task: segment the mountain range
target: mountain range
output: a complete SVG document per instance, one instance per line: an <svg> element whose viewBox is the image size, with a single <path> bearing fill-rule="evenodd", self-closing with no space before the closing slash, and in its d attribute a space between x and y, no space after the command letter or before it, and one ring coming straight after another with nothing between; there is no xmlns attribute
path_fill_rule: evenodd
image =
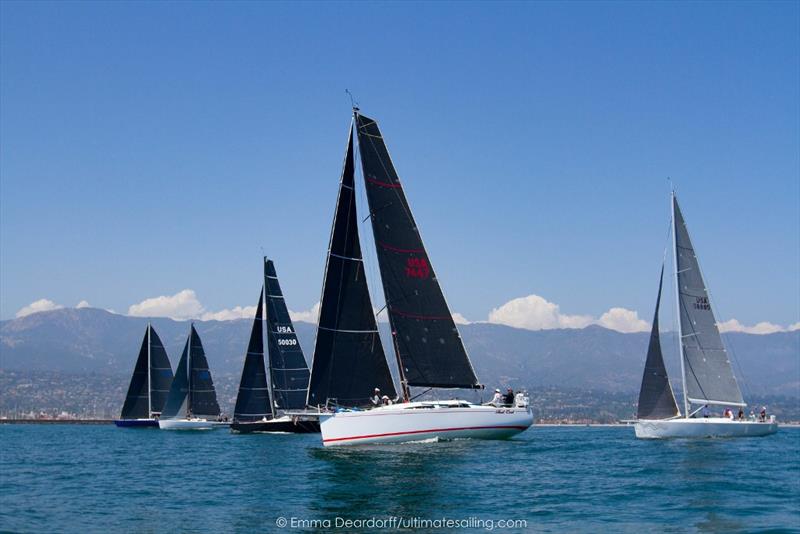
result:
<svg viewBox="0 0 800 534"><path fill-rule="evenodd" d="M533 331L486 323L474 323L458 326L478 376L489 387L539 388L549 387L623 393L638 391L650 333L622 333L596 326L579 329L560 329ZM0 322L0 370L105 374L130 374L149 320L91 308L70 308L37 313ZM728 333L724 337L745 395L780 395L800 398L800 330L763 335ZM213 374L240 374L252 320L195 321L195 326L201 336ZM155 317L152 321L175 367L189 329L189 322ZM679 368L673 333L663 333L662 344L673 385L679 391ZM315 325L297 321L295 328L309 364L313 351ZM381 324L382 337L389 340L387 324ZM386 347L386 355L392 355L391 347Z"/></svg>

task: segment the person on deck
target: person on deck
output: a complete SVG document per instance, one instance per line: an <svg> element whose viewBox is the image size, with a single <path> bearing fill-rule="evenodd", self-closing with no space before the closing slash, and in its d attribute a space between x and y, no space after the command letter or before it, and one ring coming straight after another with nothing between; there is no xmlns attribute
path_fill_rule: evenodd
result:
<svg viewBox="0 0 800 534"><path fill-rule="evenodd" d="M744 419L744 412L741 406L738 412L738 419L739 421L743 421Z"/></svg>
<svg viewBox="0 0 800 534"><path fill-rule="evenodd" d="M766 422L767 418L767 413L765 405L764 407L763 405L759 415L759 420L762 422Z"/></svg>
<svg viewBox="0 0 800 534"><path fill-rule="evenodd" d="M514 393L512 388L508 388L505 396L503 400L504 400L504 405L509 406L513 406L515 401L515 398Z"/></svg>
<svg viewBox="0 0 800 534"><path fill-rule="evenodd" d="M704 418L708 418L709 416L709 412L708 405L704 405L703 409L702 410L702 414Z"/></svg>
<svg viewBox="0 0 800 534"><path fill-rule="evenodd" d="M487 404L489 405L500 406L503 402L503 398L499 389L495 389L494 394L492 398Z"/></svg>
<svg viewBox="0 0 800 534"><path fill-rule="evenodd" d="M384 406L388 406L393 404L392 400L386 395L383 395L381 399Z"/></svg>
<svg viewBox="0 0 800 534"><path fill-rule="evenodd" d="M376 387L374 390L374 393L370 400L371 400L371 403L375 406L380 406L382 403L381 395L380 393L380 389Z"/></svg>

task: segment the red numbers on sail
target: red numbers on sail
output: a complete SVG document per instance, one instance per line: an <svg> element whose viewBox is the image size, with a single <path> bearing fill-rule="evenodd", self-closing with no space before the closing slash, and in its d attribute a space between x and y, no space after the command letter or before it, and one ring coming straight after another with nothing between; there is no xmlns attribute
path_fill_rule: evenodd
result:
<svg viewBox="0 0 800 534"><path fill-rule="evenodd" d="M407 259L405 271L407 277L412 278L427 279L430 275L430 268L426 258L417 258L413 257Z"/></svg>

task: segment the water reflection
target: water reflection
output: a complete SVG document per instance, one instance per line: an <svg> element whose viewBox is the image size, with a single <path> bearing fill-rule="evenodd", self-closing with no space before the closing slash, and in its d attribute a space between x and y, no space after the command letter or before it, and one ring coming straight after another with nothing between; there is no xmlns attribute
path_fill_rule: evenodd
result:
<svg viewBox="0 0 800 534"><path fill-rule="evenodd" d="M446 500L442 498L447 477L441 474L460 470L468 453L468 445L463 441L448 442L313 449L309 451L311 457L323 466L317 476L321 477L320 492L313 497L309 506L311 512L323 517L342 516L362 517L368 510L370 516L408 516L428 517L441 512Z"/></svg>

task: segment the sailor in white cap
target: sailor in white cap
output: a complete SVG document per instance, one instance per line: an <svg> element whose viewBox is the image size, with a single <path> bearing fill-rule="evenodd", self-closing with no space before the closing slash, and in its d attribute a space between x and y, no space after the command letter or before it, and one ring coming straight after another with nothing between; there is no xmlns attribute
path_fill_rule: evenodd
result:
<svg viewBox="0 0 800 534"><path fill-rule="evenodd" d="M493 398L486 404L489 405L499 406L503 403L503 399L501 393L499 389L495 389Z"/></svg>
<svg viewBox="0 0 800 534"><path fill-rule="evenodd" d="M374 393L372 397L371 396L371 401L374 406L380 406L382 403L381 394L380 389L376 387L374 390Z"/></svg>

